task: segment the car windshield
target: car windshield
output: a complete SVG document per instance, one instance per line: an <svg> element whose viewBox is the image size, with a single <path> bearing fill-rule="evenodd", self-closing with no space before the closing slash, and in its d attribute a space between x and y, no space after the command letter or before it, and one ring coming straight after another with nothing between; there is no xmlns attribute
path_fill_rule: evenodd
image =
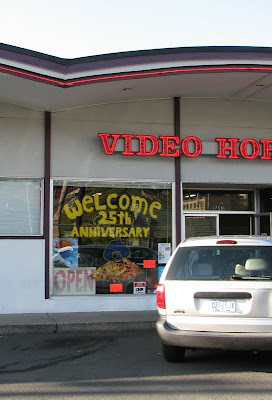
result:
<svg viewBox="0 0 272 400"><path fill-rule="evenodd" d="M166 278L168 280L231 280L235 279L242 280L257 279L255 280L271 279L272 269L272 247L268 246L237 246L233 246L181 247L177 251L173 259Z"/></svg>

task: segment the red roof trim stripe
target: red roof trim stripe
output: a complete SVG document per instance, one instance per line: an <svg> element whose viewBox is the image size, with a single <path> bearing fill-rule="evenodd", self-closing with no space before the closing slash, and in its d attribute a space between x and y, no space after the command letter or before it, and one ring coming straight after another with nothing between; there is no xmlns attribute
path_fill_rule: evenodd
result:
<svg viewBox="0 0 272 400"><path fill-rule="evenodd" d="M13 68L2 65L0 65L0 72L11 74L22 78L31 79L44 83L54 85L61 87L71 87L84 84L96 83L115 80L128 79L133 79L166 75L186 73L229 72L243 72L247 71L262 72L272 72L272 66L245 65L243 66L232 65L218 66L208 66L186 67L145 71L122 73L89 77L72 79L70 80L58 79L32 72L29 72L18 68Z"/></svg>

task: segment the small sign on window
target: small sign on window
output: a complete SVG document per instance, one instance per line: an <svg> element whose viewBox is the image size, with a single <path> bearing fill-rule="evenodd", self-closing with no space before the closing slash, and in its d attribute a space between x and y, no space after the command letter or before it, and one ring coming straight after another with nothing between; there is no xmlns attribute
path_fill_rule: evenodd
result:
<svg viewBox="0 0 272 400"><path fill-rule="evenodd" d="M134 285L133 294L145 294L146 292L146 282L134 282Z"/></svg>
<svg viewBox="0 0 272 400"><path fill-rule="evenodd" d="M156 260L143 260L143 268L156 268Z"/></svg>
<svg viewBox="0 0 272 400"><path fill-rule="evenodd" d="M123 284L121 283L112 283L114 284L110 284L110 292L122 292L123 290Z"/></svg>

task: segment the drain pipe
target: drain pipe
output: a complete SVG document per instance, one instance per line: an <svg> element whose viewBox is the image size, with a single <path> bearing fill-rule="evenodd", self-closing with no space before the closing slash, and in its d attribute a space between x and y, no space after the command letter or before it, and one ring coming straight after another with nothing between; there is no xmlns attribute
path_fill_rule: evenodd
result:
<svg viewBox="0 0 272 400"><path fill-rule="evenodd" d="M176 245L180 244L181 238L181 183L180 160L180 156L176 157L175 158L175 215L176 237ZM174 100L174 128L175 136L180 137L180 97L175 97Z"/></svg>
<svg viewBox="0 0 272 400"><path fill-rule="evenodd" d="M49 299L50 295L49 284L49 272L50 258L49 260L50 252L50 176L51 172L50 168L51 162L51 112L45 111L45 119L44 132L45 136L44 141L44 222L43 227L44 231L45 251L45 299Z"/></svg>

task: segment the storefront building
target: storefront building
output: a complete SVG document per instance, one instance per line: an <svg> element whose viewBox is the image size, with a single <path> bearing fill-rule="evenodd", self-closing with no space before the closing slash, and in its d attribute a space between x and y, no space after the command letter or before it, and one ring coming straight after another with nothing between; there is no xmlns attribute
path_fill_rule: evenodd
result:
<svg viewBox="0 0 272 400"><path fill-rule="evenodd" d="M0 133L1 137L0 160L0 246L1 252L0 313L72 312L140 310L156 310L155 292L159 277L174 248L179 241L191 236L239 234L271 235L272 189L272 50L265 48L232 47L182 48L122 53L66 60L0 44Z"/></svg>

